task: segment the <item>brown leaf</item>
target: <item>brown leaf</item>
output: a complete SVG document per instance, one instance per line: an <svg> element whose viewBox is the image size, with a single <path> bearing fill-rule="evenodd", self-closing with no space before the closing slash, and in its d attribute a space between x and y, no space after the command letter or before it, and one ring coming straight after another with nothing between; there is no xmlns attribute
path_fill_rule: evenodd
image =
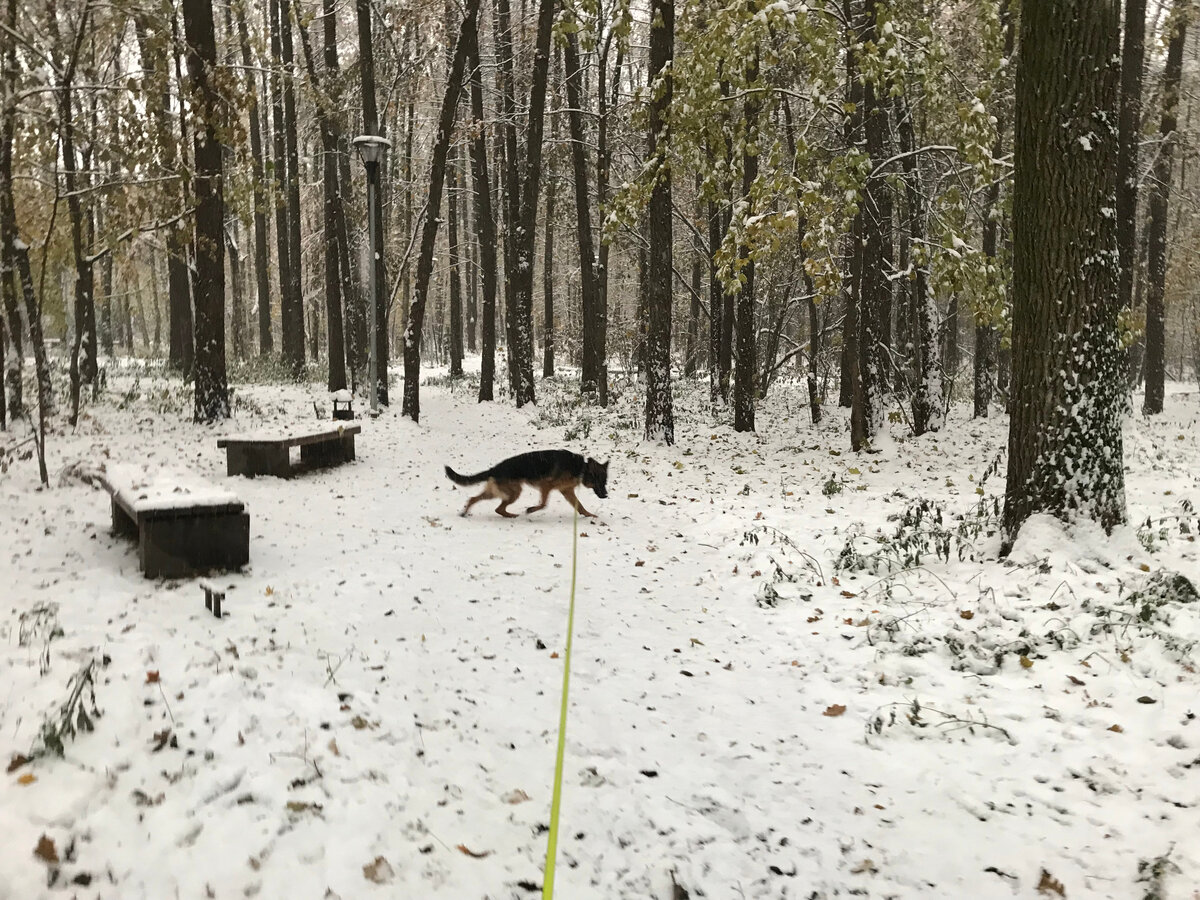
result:
<svg viewBox="0 0 1200 900"><path fill-rule="evenodd" d="M34 855L46 862L52 864L59 864L59 859L58 854L53 840L43 834L39 839L34 850Z"/></svg>
<svg viewBox="0 0 1200 900"><path fill-rule="evenodd" d="M855 592L851 592L846 590L842 590L841 593L842 597L851 598L857 596Z"/></svg>
<svg viewBox="0 0 1200 900"><path fill-rule="evenodd" d="M335 756L341 756L340 749L339 749L335 739L331 739L328 745L329 751Z"/></svg>
<svg viewBox="0 0 1200 900"><path fill-rule="evenodd" d="M821 620L821 616L817 615L813 615L815 616L808 617L806 621L809 623L812 623Z"/></svg>
<svg viewBox="0 0 1200 900"><path fill-rule="evenodd" d="M1042 869L1040 878L1037 888L1038 892L1045 895L1054 894L1064 898L1066 897L1065 889L1062 883L1054 878L1047 870Z"/></svg>
<svg viewBox="0 0 1200 900"><path fill-rule="evenodd" d="M32 773L25 773L17 779L18 784L23 786L28 785L36 781L36 776Z"/></svg>
<svg viewBox="0 0 1200 900"><path fill-rule="evenodd" d="M369 727L370 723L360 715L356 715L351 719L351 723L354 728L358 730L362 730Z"/></svg>
<svg viewBox="0 0 1200 900"><path fill-rule="evenodd" d="M642 567L646 564L644 560L638 560L634 563L635 567Z"/></svg>
<svg viewBox="0 0 1200 900"><path fill-rule="evenodd" d="M846 712L846 705L835 704L826 708L826 709L822 714L827 717L835 717L840 716Z"/></svg>
<svg viewBox="0 0 1200 900"><path fill-rule="evenodd" d="M1072 675L1068 674L1067 676L1070 682L1075 685L1081 686L1085 684L1084 681Z"/></svg>
<svg viewBox="0 0 1200 900"><path fill-rule="evenodd" d="M531 797L524 791L520 789L515 789L505 794L500 798L507 804L514 805L525 802L530 801Z"/></svg>
<svg viewBox="0 0 1200 900"><path fill-rule="evenodd" d="M384 856L377 856L373 862L363 866L363 871L364 877L368 880L378 884L384 884L390 882L394 877L394 870Z"/></svg>
<svg viewBox="0 0 1200 900"><path fill-rule="evenodd" d="M31 761L29 758L19 753L12 756L6 770L7 773L10 773Z"/></svg>
<svg viewBox="0 0 1200 900"><path fill-rule="evenodd" d="M974 618L975 613L971 610L959 610L959 617L965 620L970 620Z"/></svg>
<svg viewBox="0 0 1200 900"><path fill-rule="evenodd" d="M459 844L455 846L459 851L468 856L477 859L484 858L491 855L491 851L476 852L471 850L463 844Z"/></svg>
<svg viewBox="0 0 1200 900"><path fill-rule="evenodd" d="M160 682L160 674L158 670L154 670L146 672L146 683L148 684Z"/></svg>
<svg viewBox="0 0 1200 900"><path fill-rule="evenodd" d="M1024 668L1029 668L1033 667L1034 663L1026 656L1022 655L1019 659L1020 665Z"/></svg>
<svg viewBox="0 0 1200 900"><path fill-rule="evenodd" d="M171 729L168 728L154 734L154 745L152 749L153 752L159 752L166 746L171 737Z"/></svg>
<svg viewBox="0 0 1200 900"><path fill-rule="evenodd" d="M559 652L555 651L551 653L550 658L555 659L559 658Z"/></svg>
<svg viewBox="0 0 1200 900"><path fill-rule="evenodd" d="M833 586L840 586L840 579L836 576L831 577L831 582Z"/></svg>
<svg viewBox="0 0 1200 900"><path fill-rule="evenodd" d="M1119 733L1123 733L1124 731L1123 727L1119 724L1115 724L1106 729L1112 732Z"/></svg>

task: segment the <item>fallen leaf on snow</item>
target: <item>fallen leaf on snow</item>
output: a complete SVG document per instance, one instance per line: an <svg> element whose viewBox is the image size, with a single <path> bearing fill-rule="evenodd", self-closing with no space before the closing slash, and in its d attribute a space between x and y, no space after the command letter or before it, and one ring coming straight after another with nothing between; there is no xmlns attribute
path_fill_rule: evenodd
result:
<svg viewBox="0 0 1200 900"><path fill-rule="evenodd" d="M378 884L384 884L390 882L394 877L394 870L384 856L377 856L373 862L363 866L363 871L364 877L368 880Z"/></svg>
<svg viewBox="0 0 1200 900"><path fill-rule="evenodd" d="M845 590L844 589L841 593L842 596L848 598L852 598L856 596L856 593Z"/></svg>
<svg viewBox="0 0 1200 900"><path fill-rule="evenodd" d="M341 754L335 739L331 739L328 745L329 751L335 756L341 756Z"/></svg>
<svg viewBox="0 0 1200 900"><path fill-rule="evenodd" d="M960 618L967 620L972 620L975 614L973 610L960 610L959 613Z"/></svg>
<svg viewBox="0 0 1200 900"><path fill-rule="evenodd" d="M1034 664L1032 660L1025 656L1021 656L1019 660L1020 664L1023 668L1031 668Z"/></svg>
<svg viewBox="0 0 1200 900"><path fill-rule="evenodd" d="M1040 878L1037 888L1038 892L1045 895L1056 894L1061 897L1066 897L1065 889L1062 883L1054 878L1047 870L1042 869Z"/></svg>
<svg viewBox="0 0 1200 900"><path fill-rule="evenodd" d="M158 670L154 670L146 672L146 684L156 683L159 683L160 679L160 674Z"/></svg>
<svg viewBox="0 0 1200 900"><path fill-rule="evenodd" d="M34 855L46 862L52 864L57 864L59 860L58 854L53 840L43 834L39 839L34 850Z"/></svg>
<svg viewBox="0 0 1200 900"><path fill-rule="evenodd" d="M822 715L829 717L835 717L840 716L845 713L847 707L845 705L833 704L825 709Z"/></svg>
<svg viewBox="0 0 1200 900"><path fill-rule="evenodd" d="M865 859L850 871L854 874L864 874L862 873L874 874L879 871L871 859Z"/></svg>
<svg viewBox="0 0 1200 900"><path fill-rule="evenodd" d="M1070 682L1075 685L1080 686L1084 685L1086 683L1082 680L1072 675L1068 674L1067 676Z"/></svg>
<svg viewBox="0 0 1200 900"><path fill-rule="evenodd" d="M7 773L10 773L31 761L28 757L18 753L12 756L6 770Z"/></svg>
<svg viewBox="0 0 1200 900"><path fill-rule="evenodd" d="M550 658L555 659L559 658L559 652L555 651L551 653Z"/></svg>
<svg viewBox="0 0 1200 900"><path fill-rule="evenodd" d="M1119 724L1115 724L1106 729L1112 732L1119 733L1123 733L1124 731L1123 727Z"/></svg>
<svg viewBox="0 0 1200 900"><path fill-rule="evenodd" d="M1157 702L1154 698L1147 696L1142 696L1137 698L1137 702L1141 704L1153 704Z"/></svg>
<svg viewBox="0 0 1200 900"><path fill-rule="evenodd" d="M455 846L459 851L466 855L476 859L483 858L491 855L491 851L477 852L473 851L463 844L459 844Z"/></svg>
<svg viewBox="0 0 1200 900"><path fill-rule="evenodd" d="M511 805L515 805L524 802L530 801L531 797L524 791L520 789L515 789L501 796L502 801Z"/></svg>
<svg viewBox="0 0 1200 900"><path fill-rule="evenodd" d="M646 564L644 560L638 560L634 563L635 567L642 567Z"/></svg>
<svg viewBox="0 0 1200 900"><path fill-rule="evenodd" d="M28 785L36 781L36 776L32 773L25 773L17 779L18 784L23 785Z"/></svg>

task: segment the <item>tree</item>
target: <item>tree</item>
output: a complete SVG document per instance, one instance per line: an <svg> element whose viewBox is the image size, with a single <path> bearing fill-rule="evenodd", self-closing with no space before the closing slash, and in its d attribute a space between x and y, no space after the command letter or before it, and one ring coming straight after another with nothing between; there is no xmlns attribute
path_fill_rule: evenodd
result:
<svg viewBox="0 0 1200 900"><path fill-rule="evenodd" d="M462 90L468 47L475 45L480 0L466 0L464 16L447 77L446 91L442 103L430 167L430 184L426 216L423 224L413 298L404 332L404 378L402 414L419 422L419 388L421 337L436 240L449 148L453 133L458 97Z"/></svg>
<svg viewBox="0 0 1200 900"><path fill-rule="evenodd" d="M197 422L209 422L229 417L230 410L226 370L224 322L225 305L223 164L219 125L225 109L219 87L221 75L216 70L216 44L211 0L183 0L183 11L191 100L196 120L193 132L195 172L192 191L196 200L195 243L197 273L195 299L195 370L194 417Z"/></svg>
<svg viewBox="0 0 1200 900"><path fill-rule="evenodd" d="M1114 208L1116 200L1117 138L1111 126L1117 115L1119 7L1117 0L1049 0L1023 5L1016 96L1013 307L1013 385L1004 527L1008 547L1024 521L1036 512L1092 518L1109 530L1125 519L1121 420L1125 409L1123 358L1117 328L1119 304Z"/></svg>
<svg viewBox="0 0 1200 900"><path fill-rule="evenodd" d="M649 141L653 182L648 211L649 234L647 311L645 439L674 444L674 418L671 384L672 279L673 260L672 239L672 178L669 164L670 140L669 116L672 98L672 77L670 69L674 53L674 0L652 0L650 12L650 78Z"/></svg>
<svg viewBox="0 0 1200 900"><path fill-rule="evenodd" d="M1167 261L1167 222L1174 150L1177 141L1178 109L1184 47L1189 6L1188 2L1176 2L1167 25L1169 36L1167 57L1163 78L1163 95L1159 150L1154 163L1147 230L1149 259L1146 298L1145 385L1144 414L1162 413L1165 391L1165 310L1164 301Z"/></svg>
<svg viewBox="0 0 1200 900"><path fill-rule="evenodd" d="M287 270L288 284L282 295L281 310L281 338L284 363L297 378L302 374L305 358L305 330L302 281L300 175L298 144L298 126L295 97L294 58L294 47L291 23L291 0L278 0L279 16L278 20L282 87L284 141L288 178L285 185L286 191L288 256L291 263Z"/></svg>
<svg viewBox="0 0 1200 900"><path fill-rule="evenodd" d="M1124 31L1122 51L1119 132L1117 200L1117 244L1120 266L1119 299L1122 309L1133 309L1133 290L1136 268L1139 151L1144 67L1146 0L1125 0Z"/></svg>
<svg viewBox="0 0 1200 900"><path fill-rule="evenodd" d="M478 240L482 284L481 367L479 402L492 401L495 363L496 317L497 239L491 199L486 140L483 122L484 117L481 68L476 27L463 32L471 73L472 138L470 151L474 197L474 211Z"/></svg>
<svg viewBox="0 0 1200 900"><path fill-rule="evenodd" d="M356 0L356 8L359 44L359 66L361 73L361 91L363 110L364 134L382 136L376 102L375 67L371 20L372 6L370 0ZM376 297L376 334L375 343L377 367L377 395L380 405L388 405L388 376L389 342L388 315L389 307L387 291L379 290ZM373 276L378 286L386 284L384 257L382 192L377 190L375 196L374 221L376 225L375 246L378 250L377 258L368 261L368 265L374 267Z"/></svg>
<svg viewBox="0 0 1200 900"><path fill-rule="evenodd" d="M736 297L736 352L733 400L734 430L740 432L753 431L755 427L755 407L758 397L755 316L755 261L747 244L744 240L739 247L739 262L741 266L741 284ZM759 51L756 46L746 67L747 96L744 102L745 114L745 143L742 184L743 228L745 219L751 214L751 192L759 172L759 157L758 142L761 138L759 117L761 109L759 78Z"/></svg>

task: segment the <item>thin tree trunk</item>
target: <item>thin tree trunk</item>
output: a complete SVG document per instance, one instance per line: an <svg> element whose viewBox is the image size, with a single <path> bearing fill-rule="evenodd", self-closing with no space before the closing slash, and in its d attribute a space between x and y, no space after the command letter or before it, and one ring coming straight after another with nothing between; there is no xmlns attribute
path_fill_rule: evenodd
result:
<svg viewBox="0 0 1200 900"><path fill-rule="evenodd" d="M1110 257L1115 241L1117 134L1094 125L1099 118L1116 119L1118 103L1118 27L1120 10L1118 0L1052 0L1022 6L1017 78L1014 173L1013 386L1004 523L1006 552L1026 518L1037 512L1092 518L1108 530L1125 520L1122 430L1126 383L1117 326L1119 266Z"/></svg>
<svg viewBox="0 0 1200 900"><path fill-rule="evenodd" d="M373 276L380 287L376 297L376 320L377 330L375 343L377 361L377 394L379 403L385 406L389 403L387 374L389 357L388 322L388 295L383 286L387 284L384 260L384 236L382 191L376 189L374 219L376 224L374 245L378 251L376 259L368 261L368 268L373 267ZM358 30L364 134L382 136L377 110L372 27L372 6L370 0L356 0L356 9ZM431 207L430 215L436 218L436 212ZM409 389L406 383L405 392Z"/></svg>
<svg viewBox="0 0 1200 900"><path fill-rule="evenodd" d="M514 315L516 283L515 239L520 213L520 177L518 161L515 92L513 69L513 41L509 0L496 0L496 49L498 65L497 79L501 103L502 163L499 168L504 244L504 272L506 352L509 387L515 397L517 390L517 365L513 356L518 342L514 330L518 317Z"/></svg>
<svg viewBox="0 0 1200 900"><path fill-rule="evenodd" d="M687 378L694 378L698 371L701 352L700 325L703 258L704 254L700 246L693 243L691 281L692 295L689 307L689 312L686 335L684 373ZM702 183L702 176L697 172L695 179L696 210L695 214L697 223L703 221L703 207L700 199Z"/></svg>
<svg viewBox="0 0 1200 900"><path fill-rule="evenodd" d="M244 8L237 4L237 25L241 59L244 70L244 88L248 103L247 114L249 118L254 209L254 233L255 247L254 260L260 357L273 352L273 339L271 331L268 236L268 228L266 215L267 203L263 165L263 148L259 90L252 63L249 37Z"/></svg>
<svg viewBox="0 0 1200 900"><path fill-rule="evenodd" d="M1146 0L1125 0L1124 30L1122 56L1119 130L1117 204L1117 246L1120 265L1119 298L1123 309L1134 309L1134 282L1137 268L1139 149L1141 134L1145 44Z"/></svg>
<svg viewBox="0 0 1200 900"><path fill-rule="evenodd" d="M597 72L598 115L597 120L597 207L600 220L607 215L608 190L611 162L611 150L608 138L609 128L609 110L617 106L620 96L620 83L625 45L619 43L610 86L606 86L607 48L609 44L605 41ZM608 275L609 243L602 240L596 253L596 304L595 327L590 328L585 317L583 325L586 339L594 343L591 351L599 363L597 378L597 401L604 408L608 402L607 365ZM613 33L610 27L609 38Z"/></svg>
<svg viewBox="0 0 1200 900"><path fill-rule="evenodd" d="M568 123L573 171L579 264L581 272L581 290L582 320L581 393L592 396L598 401L601 393L601 383L606 380L604 356L606 342L607 314L600 290L600 276L592 231L591 210L582 109L584 93L577 33L572 32L567 35L564 51L568 108Z"/></svg>
<svg viewBox="0 0 1200 900"><path fill-rule="evenodd" d="M226 368L224 322L224 293L225 285L223 228L224 224L223 166L219 124L226 110L219 91L216 67L216 45L211 0L182 0L192 109L198 125L193 131L195 172L192 192L196 200L195 237L197 275L195 301L195 422L207 422L227 418L230 413Z"/></svg>
<svg viewBox="0 0 1200 900"><path fill-rule="evenodd" d="M281 304L282 345L284 364L296 378L302 374L305 361L305 324L304 317L301 242L300 170L298 147L298 124L295 99L294 76L294 47L290 12L291 0L279 0L279 30L282 70L283 118L284 140L288 176L286 184L287 228L288 253L291 264L287 273L290 279Z"/></svg>
<svg viewBox="0 0 1200 900"><path fill-rule="evenodd" d="M722 229L722 217L715 201L707 201L708 265L710 322L709 349L710 402L715 410L718 401L724 400L721 363L723 347L724 321L724 291L719 277L715 255L723 240Z"/></svg>
<svg viewBox="0 0 1200 900"><path fill-rule="evenodd" d="M674 0L652 0L650 10L649 82L652 87L648 123L651 160L655 161L656 168L647 217L649 226L646 368L647 378L644 439L673 445L675 440L671 374L673 239L672 234L672 178L670 166L670 115L674 81L670 70L674 54Z"/></svg>
<svg viewBox="0 0 1200 900"><path fill-rule="evenodd" d="M273 170L272 202L275 208L275 232L278 272L277 283L280 294L281 350L285 361L295 341L292 332L294 312L300 299L292 296L294 280L291 270L300 266L300 259L292 260L289 219L291 211L286 199L286 186L290 178L298 177L289 171L285 132L286 128L282 81L281 16L286 14L281 9L282 0L269 0L271 69L270 82L272 130Z"/></svg>
<svg viewBox="0 0 1200 900"><path fill-rule="evenodd" d="M735 365L733 399L733 429L738 432L746 432L755 430L755 408L758 397L755 318L755 263L749 252L749 247L744 244L739 248L743 279L736 300L737 351ZM758 176L759 162L758 153L746 149L743 165L742 202L746 207L745 218L752 214L751 189ZM750 90L745 101L745 125L747 136L745 144L758 143L761 103L758 93ZM759 76L759 59L757 48L748 66L746 84L752 89Z"/></svg>
<svg viewBox="0 0 1200 900"><path fill-rule="evenodd" d="M472 121L471 159L474 194L475 225L477 230L482 284L481 367L479 402L493 400L495 368L497 259L496 249L497 241L489 178L484 116L481 68L476 27L464 31L463 36L470 61Z"/></svg>
<svg viewBox="0 0 1200 900"><path fill-rule="evenodd" d="M1188 4L1177 1L1167 24L1169 35L1168 49L1163 78L1163 98L1160 131L1160 146L1153 168L1147 229L1149 255L1146 296L1145 381L1144 414L1157 414L1163 411L1165 392L1165 306L1164 302L1167 259L1167 233L1169 200L1175 145L1178 141L1178 109L1181 75L1188 17Z"/></svg>
<svg viewBox="0 0 1200 900"><path fill-rule="evenodd" d="M544 229L543 251L543 360L542 373L545 378L553 377L555 360L554 286L553 277L553 261L555 232L554 219L556 192L556 175L552 159L548 164L546 198L545 203L546 217Z"/></svg>
<svg viewBox="0 0 1200 900"><path fill-rule="evenodd" d="M450 322L449 354L450 358L450 377L461 377L463 373L463 330L460 243L459 238L458 206L460 187L460 171L457 148L452 146L450 150L449 170L450 188L446 200L448 212L448 238Z"/></svg>
<svg viewBox="0 0 1200 900"><path fill-rule="evenodd" d="M23 383L24 348L22 338L23 327L17 297L19 282L17 260L19 238L12 185L12 159L15 136L17 100L15 93L19 74L15 41L8 40L0 60L0 82L4 84L0 112L0 296L3 306L0 312L7 320L13 359L6 365L0 363L0 394L4 394L6 381L8 412L14 420L24 414ZM18 0L7 0L4 13L4 24L10 33L16 33Z"/></svg>
<svg viewBox="0 0 1200 900"><path fill-rule="evenodd" d="M435 247L448 153L453 131L458 98L462 90L468 47L477 46L477 22L480 0L466 0L465 12L447 79L446 91L442 104L430 168L430 185L426 217L422 228L421 243L414 288L414 295L404 333L404 378L402 414L419 422L419 376L422 328Z"/></svg>

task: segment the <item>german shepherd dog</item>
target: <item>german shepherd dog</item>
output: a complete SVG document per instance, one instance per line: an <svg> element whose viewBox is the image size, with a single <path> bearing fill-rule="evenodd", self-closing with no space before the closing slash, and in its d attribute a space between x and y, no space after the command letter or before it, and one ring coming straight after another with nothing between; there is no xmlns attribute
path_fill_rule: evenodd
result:
<svg viewBox="0 0 1200 900"><path fill-rule="evenodd" d="M501 500L495 511L502 516L514 519L517 515L507 510L518 498L525 483L540 490L540 502L525 511L531 513L545 508L550 492L557 489L578 513L586 517L594 516L584 508L574 492L580 485L589 488L601 499L608 497L606 487L608 464L564 450L545 450L524 453L507 459L476 475L464 476L445 466L446 475L461 487L487 482L484 491L469 499L461 514L464 518L476 503L489 498Z"/></svg>

